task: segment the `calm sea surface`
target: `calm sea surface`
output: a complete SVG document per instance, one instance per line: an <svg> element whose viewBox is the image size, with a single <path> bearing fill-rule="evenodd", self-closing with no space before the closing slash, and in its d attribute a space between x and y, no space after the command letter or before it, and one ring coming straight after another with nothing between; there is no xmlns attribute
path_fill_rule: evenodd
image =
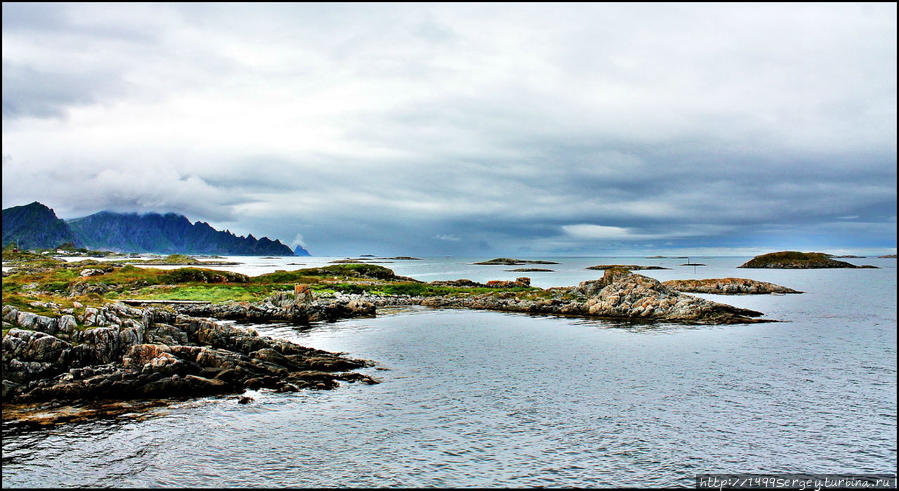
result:
<svg viewBox="0 0 899 491"><path fill-rule="evenodd" d="M504 270L528 266L473 266L474 258L440 258L382 263L400 274L423 280L467 278L478 281L529 276L536 287L563 286L602 276L584 267L601 263L656 264L673 269L642 272L657 279L743 277L778 283L807 293L781 296L699 296L765 312L766 317L786 322L730 326L644 325L475 311L412 309L381 313L377 318L317 324L307 330L285 325L256 325L260 333L376 361L383 370L365 369L384 382L374 386L346 384L335 390L283 394L251 392L256 401L246 406L224 397L192 400L152 411L144 421L121 417L27 431L3 425L2 486L692 486L695 473L728 472L792 472L897 473L896 259L848 259L857 264L875 264L882 269L782 270L736 269L747 257L690 257L708 266L678 266L684 259L604 258L561 258L558 265L532 265L556 270L548 273L517 273ZM335 258L233 258L243 265L219 268L251 274L322 265Z"/></svg>

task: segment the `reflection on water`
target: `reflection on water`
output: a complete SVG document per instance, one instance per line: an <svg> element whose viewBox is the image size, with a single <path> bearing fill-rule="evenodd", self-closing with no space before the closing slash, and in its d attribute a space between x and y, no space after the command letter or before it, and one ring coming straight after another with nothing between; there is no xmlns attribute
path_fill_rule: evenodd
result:
<svg viewBox="0 0 899 491"><path fill-rule="evenodd" d="M384 382L373 386L346 384L335 390L292 393L253 392L254 402L243 406L226 397L185 401L151 411L145 420L118 417L27 431L3 429L3 486L654 486L693 485L693 474L712 472L896 472L896 270L760 271L735 270L733 264L702 260L718 276L747 276L804 290L806 295L723 298L728 303L765 312L782 323L717 326L651 325L459 310L404 309L372 318L319 324L309 328L286 325L256 326L260 333L376 361L378 366L364 370Z"/></svg>

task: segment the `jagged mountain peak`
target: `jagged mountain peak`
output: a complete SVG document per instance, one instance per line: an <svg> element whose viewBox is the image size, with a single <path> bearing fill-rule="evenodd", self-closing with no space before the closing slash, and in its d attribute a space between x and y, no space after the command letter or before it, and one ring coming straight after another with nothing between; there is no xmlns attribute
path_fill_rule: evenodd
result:
<svg viewBox="0 0 899 491"><path fill-rule="evenodd" d="M105 210L86 216L65 221L58 218L52 209L36 201L29 204L3 210L3 245L14 242L21 248L51 248L65 242L72 242L77 245L97 249L133 252L244 255L294 255L294 251L278 240L265 237L258 239L251 234L244 237L236 236L228 230L218 231L206 222L198 221L194 224L185 216L174 212L156 213L117 212Z"/></svg>

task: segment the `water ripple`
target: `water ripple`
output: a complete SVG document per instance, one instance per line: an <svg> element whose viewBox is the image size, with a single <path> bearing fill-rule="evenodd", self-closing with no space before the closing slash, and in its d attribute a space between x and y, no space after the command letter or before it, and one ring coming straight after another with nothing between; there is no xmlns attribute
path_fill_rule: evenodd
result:
<svg viewBox="0 0 899 491"><path fill-rule="evenodd" d="M143 420L119 418L34 430L3 423L3 486L271 487L352 486L693 486L693 475L706 472L896 472L896 348L895 273L873 271L867 277L837 272L758 272L758 279L784 284L813 294L792 296L723 299L735 305L775 313L788 323L730 326L650 325L446 310L414 309L376 318L318 324L306 329L284 324L254 326L260 333L373 360L390 370L371 372L384 381L376 386L345 384L335 390L283 394L253 390L254 403L244 406L224 397L180 402ZM721 276L738 276L743 270L722 270Z"/></svg>

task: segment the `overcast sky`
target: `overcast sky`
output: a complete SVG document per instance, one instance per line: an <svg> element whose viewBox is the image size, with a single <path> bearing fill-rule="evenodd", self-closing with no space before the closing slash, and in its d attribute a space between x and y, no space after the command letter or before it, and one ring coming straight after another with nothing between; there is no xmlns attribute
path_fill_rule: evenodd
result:
<svg viewBox="0 0 899 491"><path fill-rule="evenodd" d="M2 207L38 200L68 219L104 210L178 212L221 228L303 244L315 255L400 254L429 255L554 255L769 252L782 249L888 252L896 250L897 4L757 4L735 5L494 4L52 5L2 3Z"/></svg>

